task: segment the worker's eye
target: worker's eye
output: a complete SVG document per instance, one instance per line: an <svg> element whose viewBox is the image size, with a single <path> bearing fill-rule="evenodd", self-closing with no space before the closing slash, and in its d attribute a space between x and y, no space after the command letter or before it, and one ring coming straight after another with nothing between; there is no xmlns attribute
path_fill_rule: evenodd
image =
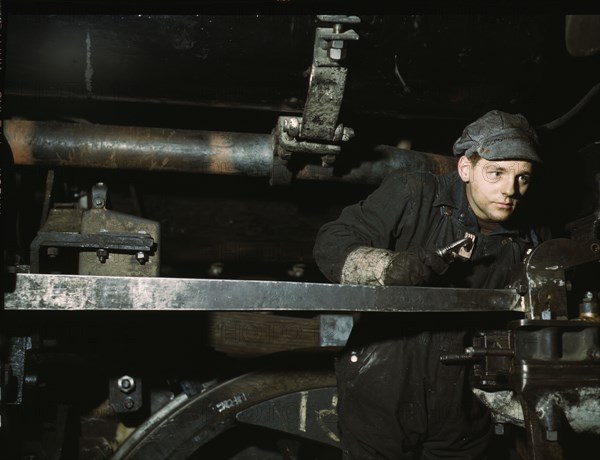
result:
<svg viewBox="0 0 600 460"><path fill-rule="evenodd" d="M502 177L503 171L499 170L489 169L486 172L486 179L491 182L495 182L499 180Z"/></svg>
<svg viewBox="0 0 600 460"><path fill-rule="evenodd" d="M519 182L524 185L528 184L530 181L530 176L526 174L522 174L524 175L519 175L518 178Z"/></svg>

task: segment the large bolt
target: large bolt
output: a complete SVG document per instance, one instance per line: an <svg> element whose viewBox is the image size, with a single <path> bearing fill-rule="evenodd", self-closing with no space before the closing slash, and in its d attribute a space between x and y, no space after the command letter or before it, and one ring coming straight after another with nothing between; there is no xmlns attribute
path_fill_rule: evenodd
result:
<svg viewBox="0 0 600 460"><path fill-rule="evenodd" d="M135 380L131 377L126 375L121 377L117 380L117 385L120 390L124 393L128 393L132 392L135 388Z"/></svg>
<svg viewBox="0 0 600 460"><path fill-rule="evenodd" d="M136 259L140 264L144 265L146 261L147 260L146 255L143 251L139 251L136 255Z"/></svg>
<svg viewBox="0 0 600 460"><path fill-rule="evenodd" d="M583 295L582 301L579 305L579 318L581 319L593 321L600 321L600 307L597 301L593 292L588 291Z"/></svg>
<svg viewBox="0 0 600 460"><path fill-rule="evenodd" d="M48 257L52 258L56 258L57 257L59 253L59 249L56 247L48 247L47 249L47 253Z"/></svg>
<svg viewBox="0 0 600 460"><path fill-rule="evenodd" d="M289 137L294 138L295 138L299 135L300 127L300 123L298 119L299 118L292 117L284 119L283 126L283 130L287 133Z"/></svg>
<svg viewBox="0 0 600 460"><path fill-rule="evenodd" d="M209 275L215 277L219 277L223 274L224 264L219 262L217 262L210 265L208 272Z"/></svg>
<svg viewBox="0 0 600 460"><path fill-rule="evenodd" d="M328 52L329 57L331 60L338 61L344 59L346 54L346 50L344 49L334 48L330 48Z"/></svg>
<svg viewBox="0 0 600 460"><path fill-rule="evenodd" d="M123 403L124 407L129 410L133 409L135 405L134 401L129 397L125 399Z"/></svg>
<svg viewBox="0 0 600 460"><path fill-rule="evenodd" d="M600 348L591 348L593 349L589 350L588 354L591 359L595 361L600 361Z"/></svg>
<svg viewBox="0 0 600 460"><path fill-rule="evenodd" d="M522 282L518 282L515 286L515 288L518 294L522 296L526 294L528 290L527 288L527 284Z"/></svg>
<svg viewBox="0 0 600 460"><path fill-rule="evenodd" d="M342 141L347 141L355 136L355 133L353 129L349 127L345 127L343 128Z"/></svg>
<svg viewBox="0 0 600 460"><path fill-rule="evenodd" d="M98 258L101 263L105 263L108 257L108 251L105 249L98 249L96 253Z"/></svg>
<svg viewBox="0 0 600 460"><path fill-rule="evenodd" d="M305 265L303 264L296 264L290 269L292 270L288 270L288 275L295 278L300 278L304 275L305 269Z"/></svg>

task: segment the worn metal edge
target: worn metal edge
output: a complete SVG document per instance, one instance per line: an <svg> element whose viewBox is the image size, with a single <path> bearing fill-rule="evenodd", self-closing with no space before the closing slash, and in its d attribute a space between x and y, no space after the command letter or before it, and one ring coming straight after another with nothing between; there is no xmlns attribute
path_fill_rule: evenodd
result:
<svg viewBox="0 0 600 460"><path fill-rule="evenodd" d="M274 281L226 280L150 277L122 277L16 273L12 291L4 293L4 310L60 310L67 311L90 310L144 311L179 310L220 311L282 311L295 310L320 311L432 312L524 311L517 291L508 289L466 289L392 286L386 287Z"/></svg>

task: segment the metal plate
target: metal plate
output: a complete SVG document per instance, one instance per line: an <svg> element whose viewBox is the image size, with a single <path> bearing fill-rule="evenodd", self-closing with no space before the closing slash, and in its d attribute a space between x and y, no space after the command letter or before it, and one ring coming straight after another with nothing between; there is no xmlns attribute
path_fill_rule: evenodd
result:
<svg viewBox="0 0 600 460"><path fill-rule="evenodd" d="M5 310L161 310L242 311L246 310L271 311L299 310L318 311L428 312L475 312L522 311L519 302L519 295L513 290L461 289L393 286L385 287L268 281L225 280L144 277L114 277L17 273L13 290L5 294Z"/></svg>

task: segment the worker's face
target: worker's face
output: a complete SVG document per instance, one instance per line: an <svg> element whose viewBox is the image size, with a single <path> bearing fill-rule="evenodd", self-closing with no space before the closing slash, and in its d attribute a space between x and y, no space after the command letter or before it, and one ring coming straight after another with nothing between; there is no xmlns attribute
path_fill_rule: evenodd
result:
<svg viewBox="0 0 600 460"><path fill-rule="evenodd" d="M532 174L532 163L527 161L504 160L500 161L491 161L481 158L474 163L465 156L461 156L458 165L459 175L466 184L466 193L470 206L479 220L490 222L503 222L511 217L528 189Z"/></svg>

